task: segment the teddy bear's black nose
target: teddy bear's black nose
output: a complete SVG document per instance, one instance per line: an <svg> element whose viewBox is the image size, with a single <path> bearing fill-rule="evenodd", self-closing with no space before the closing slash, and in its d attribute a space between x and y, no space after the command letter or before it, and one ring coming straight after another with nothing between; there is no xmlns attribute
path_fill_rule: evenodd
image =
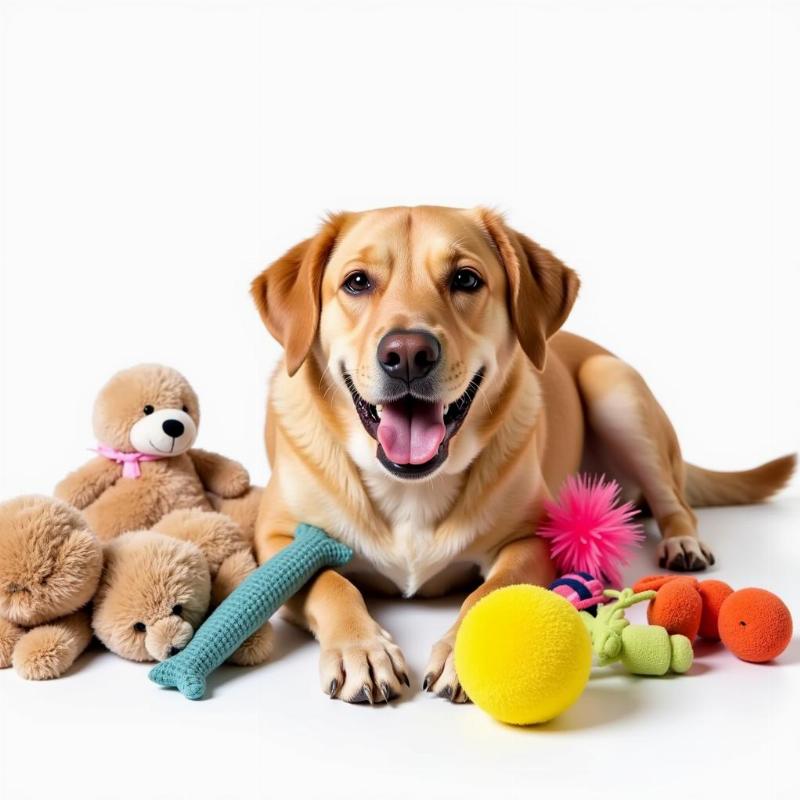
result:
<svg viewBox="0 0 800 800"><path fill-rule="evenodd" d="M185 429L183 423L174 419L168 419L162 423L162 429L169 437L178 438L183 434Z"/></svg>

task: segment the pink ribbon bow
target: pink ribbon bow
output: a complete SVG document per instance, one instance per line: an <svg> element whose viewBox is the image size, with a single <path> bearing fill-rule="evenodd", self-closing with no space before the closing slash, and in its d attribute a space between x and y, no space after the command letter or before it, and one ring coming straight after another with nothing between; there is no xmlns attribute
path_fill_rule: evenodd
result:
<svg viewBox="0 0 800 800"><path fill-rule="evenodd" d="M137 479L141 476L140 462L147 462L161 460L162 456L146 454L139 452L125 452L117 450L105 444L99 444L94 450L101 456L122 465L122 477L126 478Z"/></svg>

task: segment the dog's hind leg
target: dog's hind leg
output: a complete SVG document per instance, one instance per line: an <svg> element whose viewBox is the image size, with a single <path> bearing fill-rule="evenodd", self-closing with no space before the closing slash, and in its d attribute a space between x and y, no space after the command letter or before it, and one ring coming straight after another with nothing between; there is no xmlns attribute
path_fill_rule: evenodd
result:
<svg viewBox="0 0 800 800"><path fill-rule="evenodd" d="M578 373L578 384L586 408L587 420L597 451L594 456L625 484L639 489L657 522L662 538L658 551L659 565L677 571L700 571L715 562L709 548L698 539L697 520L686 499L686 469L676 435L665 413L642 378L631 366L611 355L592 355L581 366Z"/></svg>

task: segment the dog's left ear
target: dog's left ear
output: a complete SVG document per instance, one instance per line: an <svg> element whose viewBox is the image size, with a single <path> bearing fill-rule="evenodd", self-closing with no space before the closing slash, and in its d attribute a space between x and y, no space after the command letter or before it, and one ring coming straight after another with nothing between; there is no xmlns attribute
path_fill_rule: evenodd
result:
<svg viewBox="0 0 800 800"><path fill-rule="evenodd" d="M302 365L315 340L320 316L320 291L324 269L336 241L344 215L332 215L325 222L316 235L297 244L251 282L251 294L263 321L270 333L284 348L288 374L293 376Z"/></svg>
<svg viewBox="0 0 800 800"><path fill-rule="evenodd" d="M499 254L508 278L508 301L512 323L523 350L536 368L541 371L545 366L547 340L563 325L575 301L580 283L579 276L547 250L541 247L528 237L508 227L500 215L488 209L479 209L481 223L492 240Z"/></svg>

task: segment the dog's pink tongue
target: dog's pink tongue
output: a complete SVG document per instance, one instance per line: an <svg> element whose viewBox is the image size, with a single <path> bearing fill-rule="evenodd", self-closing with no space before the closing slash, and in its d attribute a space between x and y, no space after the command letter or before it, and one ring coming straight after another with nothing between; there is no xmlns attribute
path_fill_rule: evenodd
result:
<svg viewBox="0 0 800 800"><path fill-rule="evenodd" d="M403 465L408 464L419 465L430 461L436 454L445 436L445 425L443 421L443 402L428 403L416 400L410 403L404 400L384 405L377 431L377 437L388 459L394 463Z"/></svg>

